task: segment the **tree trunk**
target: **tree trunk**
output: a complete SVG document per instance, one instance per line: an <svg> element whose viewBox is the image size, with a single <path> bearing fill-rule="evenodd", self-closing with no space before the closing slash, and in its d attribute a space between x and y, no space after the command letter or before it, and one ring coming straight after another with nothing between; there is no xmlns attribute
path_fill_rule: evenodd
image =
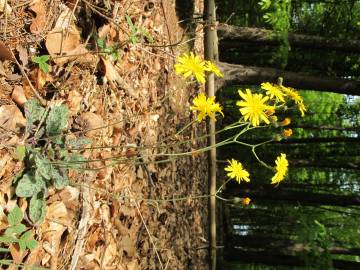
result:
<svg viewBox="0 0 360 270"><path fill-rule="evenodd" d="M266 45L280 45L280 40L274 31L259 28L245 27L241 27L230 25L226 25L222 24L217 27L218 36L226 47L237 47L242 42L251 42ZM360 40L353 40L333 38L289 33L288 39L291 46L298 47L325 50L333 50L351 53L360 53Z"/></svg>
<svg viewBox="0 0 360 270"><path fill-rule="evenodd" d="M284 201L295 203L299 203L302 205L330 205L339 206L360 205L360 197L352 195L339 195L331 193L317 193L309 191L286 190L281 188L281 183L279 188L275 188L269 185L256 186L256 189L245 187L250 185L231 185L226 191L230 196L243 197L249 197L255 200Z"/></svg>
<svg viewBox="0 0 360 270"><path fill-rule="evenodd" d="M276 82L279 77L284 77L284 85L298 89L322 91L326 91L343 94L356 95L360 95L360 81L334 78L330 77L320 77L302 74L300 73L290 72L272 68L263 68L250 66L236 65L220 62L218 64L224 73L224 77L217 79L218 87L219 88L232 85L249 85L260 84L267 81L272 82Z"/></svg>

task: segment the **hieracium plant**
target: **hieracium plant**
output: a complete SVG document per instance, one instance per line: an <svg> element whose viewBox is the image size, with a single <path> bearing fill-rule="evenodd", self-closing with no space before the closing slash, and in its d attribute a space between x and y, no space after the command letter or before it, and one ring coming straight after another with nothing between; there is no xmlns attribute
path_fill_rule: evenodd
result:
<svg viewBox="0 0 360 270"><path fill-rule="evenodd" d="M270 182L272 184L277 185L287 177L289 164L285 153L281 153L276 159L273 166L268 165L258 157L255 150L259 146L271 141L269 141L253 145L245 143L240 140L240 136L249 130L273 124L276 126L284 127L290 124L291 119L287 117L280 121L276 115L277 111L285 111L290 108L296 107L303 118L307 110L303 100L299 93L294 89L289 87L283 86L281 81L279 84L273 84L269 82L265 82L260 85L261 93L250 89L238 89L239 99L236 104L239 108L241 118L237 121L223 128L217 134L230 129L239 131L235 135L220 142L218 142L212 147L220 147L229 144L240 144L250 147L257 160L264 166L274 172ZM222 77L222 73L214 62L201 60L201 57L191 52L188 54L185 53L177 58L177 62L174 66L176 74L183 76L186 79L194 79L199 83L205 83L205 73L209 72L213 73L217 76ZM197 112L197 122L203 121L207 116L213 120L219 115L224 116L221 105L215 101L215 97L208 97L203 93L201 93L193 99L190 110ZM231 159L225 169L227 173L228 179L225 183L232 179L240 183L241 181L250 182L250 174L238 160ZM293 132L290 128L283 128L282 134L274 137L278 139L285 138L291 136ZM250 198L245 198L243 204L250 204ZM211 148L207 147L202 150L207 150Z"/></svg>
<svg viewBox="0 0 360 270"><path fill-rule="evenodd" d="M15 155L18 160L23 162L24 166L23 170L17 174L13 181L15 188L15 192L18 197L29 199L28 216L33 223L37 224L42 222L46 213L46 204L45 200L47 196L48 188L53 185L56 189L62 189L69 183L68 176L68 168L79 168L83 159L80 155L71 153L66 146L77 142L65 141L65 131L67 131L68 108L62 104L55 104L46 109L40 105L38 101L32 99L25 103L26 126L25 131L26 140L24 144L16 147Z"/></svg>

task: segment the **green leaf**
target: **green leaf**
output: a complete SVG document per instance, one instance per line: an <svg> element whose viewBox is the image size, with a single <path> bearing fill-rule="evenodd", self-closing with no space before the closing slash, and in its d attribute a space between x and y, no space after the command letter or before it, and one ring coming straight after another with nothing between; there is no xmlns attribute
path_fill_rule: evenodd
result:
<svg viewBox="0 0 360 270"><path fill-rule="evenodd" d="M54 170L53 175L53 179L55 188L59 190L60 189L62 189L69 184L69 181L67 177L66 176L62 176L57 170Z"/></svg>
<svg viewBox="0 0 360 270"><path fill-rule="evenodd" d="M8 243L6 244L14 243L18 242L18 239L15 238L10 236L0 236L0 243Z"/></svg>
<svg viewBox="0 0 360 270"><path fill-rule="evenodd" d="M35 249L38 243L35 239L32 239L28 241L27 240L27 244L26 242L27 247L31 250Z"/></svg>
<svg viewBox="0 0 360 270"><path fill-rule="evenodd" d="M131 32L136 33L137 31L137 30L133 23L132 22L132 21L129 15L125 15L126 19L127 22L130 28Z"/></svg>
<svg viewBox="0 0 360 270"><path fill-rule="evenodd" d="M35 195L40 191L39 188L36 183L34 178L27 174L24 174L20 180L18 181L15 192L18 197L27 197L25 198L31 197Z"/></svg>
<svg viewBox="0 0 360 270"><path fill-rule="evenodd" d="M45 63L49 60L50 56L48 55L43 55L41 56L34 56L32 57L32 61L35 63L42 64L40 63Z"/></svg>
<svg viewBox="0 0 360 270"><path fill-rule="evenodd" d="M99 37L96 41L97 45L102 49L105 49L106 48L106 44L104 39L100 38Z"/></svg>
<svg viewBox="0 0 360 270"><path fill-rule="evenodd" d="M55 106L51 109L47 118L46 123L46 132L49 136L58 135L63 131L64 131L67 125L68 115L68 109L65 105L61 104L62 105Z"/></svg>
<svg viewBox="0 0 360 270"><path fill-rule="evenodd" d="M49 65L46 63L41 63L40 62L39 67L44 73L48 73L49 71Z"/></svg>
<svg viewBox="0 0 360 270"><path fill-rule="evenodd" d="M44 219L46 214L46 206L45 202L42 198L40 199L37 198L37 196L33 196L30 201L29 208L29 216L32 221L37 224L41 223Z"/></svg>
<svg viewBox="0 0 360 270"><path fill-rule="evenodd" d="M36 171L37 174L40 175L46 179L49 180L52 178L53 170L54 170L50 162L47 158L36 155L35 157Z"/></svg>
<svg viewBox="0 0 360 270"><path fill-rule="evenodd" d="M50 56L48 55L43 55L41 56L36 56L32 57L32 60L33 62L38 64L40 69L44 72L47 73L49 72L49 66L47 62L49 60Z"/></svg>
<svg viewBox="0 0 360 270"><path fill-rule="evenodd" d="M14 226L12 226L10 227L5 230L5 235L8 236L12 236L13 234L17 234L19 235L25 231L26 231L26 226L23 224L18 224Z"/></svg>
<svg viewBox="0 0 360 270"><path fill-rule="evenodd" d="M26 129L27 131L31 130L32 127L34 123L41 120L44 115L45 111L45 109L40 105L39 101L38 101L34 99L30 99L25 103L24 107L26 120L27 120Z"/></svg>
<svg viewBox="0 0 360 270"><path fill-rule="evenodd" d="M15 158L20 161L23 161L25 159L26 155L26 147L23 145L18 145L15 150Z"/></svg>
<svg viewBox="0 0 360 270"><path fill-rule="evenodd" d="M21 251L25 251L26 249L26 242L20 238L18 242L19 246Z"/></svg>
<svg viewBox="0 0 360 270"><path fill-rule="evenodd" d="M6 252L4 253L10 252L10 250L5 248L0 248L0 252Z"/></svg>
<svg viewBox="0 0 360 270"><path fill-rule="evenodd" d="M7 217L8 223L12 226L18 225L22 220L23 218L23 214L21 209L16 205L8 215Z"/></svg>

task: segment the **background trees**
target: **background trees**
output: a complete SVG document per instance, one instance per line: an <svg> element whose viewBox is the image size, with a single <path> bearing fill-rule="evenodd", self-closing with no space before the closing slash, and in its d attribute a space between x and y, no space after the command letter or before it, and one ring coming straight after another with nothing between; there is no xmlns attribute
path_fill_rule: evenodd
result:
<svg viewBox="0 0 360 270"><path fill-rule="evenodd" d="M224 250L225 260L218 269L296 269L310 266L316 269L360 269L359 262L360 238L358 228L360 213L359 201L360 179L359 175L360 153L360 115L360 89L359 85L360 59L360 1L356 0L337 1L333 0L273 0L239 0L235 1L217 1L219 22L219 60L225 74L225 78L217 82L220 87L225 87L217 94L223 101L226 117L222 120L224 124L232 122L240 117L238 109L235 104L238 98L237 89L250 87L256 91L256 86L265 81L276 82L278 76L284 77L284 85L299 89L309 110L303 119L294 110L291 123L287 128L292 128L295 133L292 137L258 148L257 154L271 165L279 153L286 152L291 166L287 180L276 188L269 185L271 173L262 169L247 148L229 146L221 149L218 158L219 165L230 157L242 160L253 174L251 185L229 185L224 193L228 198L249 197L254 200L250 207L228 202L224 210ZM257 142L272 139L274 132L280 134L285 127L273 126L270 130L253 131L243 138L248 142Z"/></svg>

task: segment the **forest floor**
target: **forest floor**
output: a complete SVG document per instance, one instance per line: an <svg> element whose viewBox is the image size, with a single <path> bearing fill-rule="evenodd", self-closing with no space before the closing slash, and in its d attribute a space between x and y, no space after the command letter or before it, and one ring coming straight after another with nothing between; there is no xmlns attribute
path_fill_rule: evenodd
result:
<svg viewBox="0 0 360 270"><path fill-rule="evenodd" d="M16 266L33 265L53 269L207 269L207 200L173 199L207 193L207 169L206 154L196 153L175 159L173 153L194 151L202 146L195 138L205 133L205 125L195 124L179 135L175 133L195 118L189 109L191 99L204 88L187 83L175 74L173 66L178 55L185 50L203 54L202 28L194 29L195 37L189 37L179 25L174 1L146 1L36 0L30 1L0 0L0 118L0 234L10 227L9 214L17 204L25 215L22 222L38 242L36 248L21 250L18 243L4 243L0 246L9 250L0 256L0 264L9 264L8 269L16 269ZM24 180L24 174L30 174L31 155L47 158L55 166L65 160L58 156L65 151L67 155L80 154L86 161L81 169L69 169L69 184L56 189L50 176L41 191L46 207L46 215L37 223L29 209L32 199L19 196L17 184ZM29 118L34 116L25 103L34 98L39 100L48 113L64 104L68 109L66 128L60 136L67 142L76 141L76 146L67 143L59 144L51 140L51 136L40 135L45 124L48 133L50 115L29 124ZM25 145L27 158L19 158L20 145ZM202 1L195 2L195 12L202 14ZM16 184L13 180L15 175L22 177ZM62 116L56 116L60 124ZM41 171L43 177L48 173ZM38 171L36 167L35 182Z"/></svg>

